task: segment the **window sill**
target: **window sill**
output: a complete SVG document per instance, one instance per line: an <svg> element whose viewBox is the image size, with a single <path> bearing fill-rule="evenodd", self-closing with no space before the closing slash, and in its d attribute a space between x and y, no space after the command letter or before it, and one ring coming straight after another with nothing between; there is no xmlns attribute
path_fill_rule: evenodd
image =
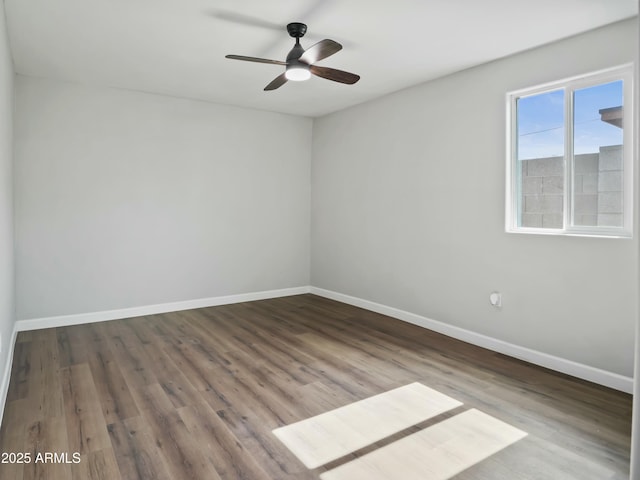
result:
<svg viewBox="0 0 640 480"><path fill-rule="evenodd" d="M528 228L507 228L504 232L512 234L541 235L550 236L573 237L601 238L612 239L632 239L634 235L630 232L622 229L608 229L600 231L586 230L572 230L550 229Z"/></svg>

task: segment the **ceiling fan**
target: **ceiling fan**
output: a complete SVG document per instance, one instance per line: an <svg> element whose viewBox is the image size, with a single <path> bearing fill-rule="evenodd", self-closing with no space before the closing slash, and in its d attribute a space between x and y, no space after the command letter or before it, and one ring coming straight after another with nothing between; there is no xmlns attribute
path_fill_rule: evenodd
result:
<svg viewBox="0 0 640 480"><path fill-rule="evenodd" d="M346 84L354 84L360 79L358 75L340 70L326 67L316 66L315 63L336 53L342 49L342 45L330 39L324 39L305 50L300 43L300 39L304 36L308 27L302 23L295 22L287 24L287 30L290 36L296 39L296 43L287 56L285 62L254 57L234 55L226 55L226 58L247 61L285 66L285 72L278 76L263 89L266 91L275 90L288 81L301 81L308 80L312 74L322 78Z"/></svg>

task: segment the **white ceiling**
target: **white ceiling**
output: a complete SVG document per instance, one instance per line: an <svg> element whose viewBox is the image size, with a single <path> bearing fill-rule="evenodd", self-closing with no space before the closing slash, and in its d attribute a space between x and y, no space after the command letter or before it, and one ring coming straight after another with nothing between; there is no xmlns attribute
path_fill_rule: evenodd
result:
<svg viewBox="0 0 640 480"><path fill-rule="evenodd" d="M17 73L97 85L110 86L308 116L320 116L431 79L636 15L638 11L638 0L229 0L5 0L9 37ZM325 37L343 43L343 50L317 64L354 72L362 76L359 83L349 86L314 77L308 82L290 82L273 92L264 92L263 87L284 70L279 66L224 59L226 53L283 60L295 41L287 35L285 25L293 21L305 22L309 29L302 43L306 48Z"/></svg>

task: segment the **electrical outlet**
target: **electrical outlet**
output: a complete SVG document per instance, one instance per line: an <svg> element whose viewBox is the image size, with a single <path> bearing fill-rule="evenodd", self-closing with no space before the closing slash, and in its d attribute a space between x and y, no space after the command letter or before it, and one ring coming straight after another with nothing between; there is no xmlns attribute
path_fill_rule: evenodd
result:
<svg viewBox="0 0 640 480"><path fill-rule="evenodd" d="M493 306L499 308L502 306L502 297L500 292L492 292L489 297L490 303Z"/></svg>

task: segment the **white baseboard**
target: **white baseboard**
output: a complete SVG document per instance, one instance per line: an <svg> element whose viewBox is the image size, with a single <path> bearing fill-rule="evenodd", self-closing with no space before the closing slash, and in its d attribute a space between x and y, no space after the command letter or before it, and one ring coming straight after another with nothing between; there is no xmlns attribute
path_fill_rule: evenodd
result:
<svg viewBox="0 0 640 480"><path fill-rule="evenodd" d="M522 360L611 388L628 393L633 393L633 378L627 377L583 364L510 343L409 312L359 298L311 286L310 293L331 299L385 315L432 330L445 335Z"/></svg>
<svg viewBox="0 0 640 480"><path fill-rule="evenodd" d="M48 328L66 326L112 320L193 309L275 298L309 293L311 287L303 286L290 288L231 295L175 302L105 311L30 319L18 320L15 328L18 332Z"/></svg>
<svg viewBox="0 0 640 480"><path fill-rule="evenodd" d="M3 373L2 371L2 379L0 385L0 425L2 424L10 382L13 358L17 335L18 331L14 322L14 325L11 339L6 353L5 354L5 368Z"/></svg>

